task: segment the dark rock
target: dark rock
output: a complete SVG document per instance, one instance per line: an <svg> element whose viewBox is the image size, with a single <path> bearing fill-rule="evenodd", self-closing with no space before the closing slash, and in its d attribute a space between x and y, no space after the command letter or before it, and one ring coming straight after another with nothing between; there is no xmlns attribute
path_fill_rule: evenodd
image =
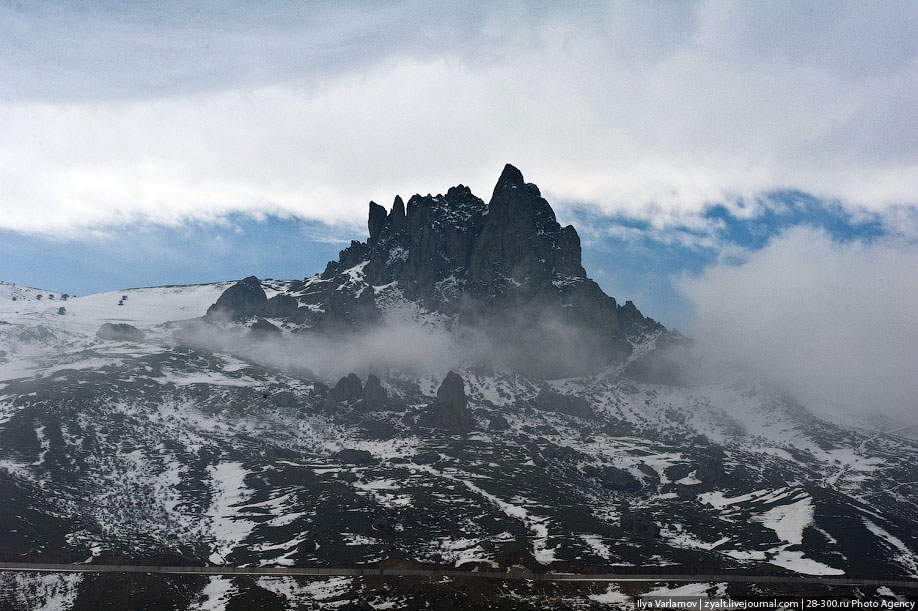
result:
<svg viewBox="0 0 918 611"><path fill-rule="evenodd" d="M406 297L429 309L455 318L461 340L492 342L496 361L522 372L546 379L588 374L630 354L632 341L647 333L661 333L659 343L670 335L657 322L643 316L630 301L620 306L587 277L582 265L580 240L573 226L560 226L552 209L535 185L526 183L519 169L507 164L498 181L488 205L462 184L449 189L445 195L414 195L406 204L397 196L389 212L372 201L368 207L368 241L352 241L319 277L291 285L292 295L278 295L266 301L254 277L229 288L208 312L208 318L237 318L259 315L305 323L315 332L347 333L374 326L381 318L376 287L395 283Z"/></svg>
<svg viewBox="0 0 918 611"><path fill-rule="evenodd" d="M333 457L342 463L360 465L374 464L375 460L369 451L348 448L337 452Z"/></svg>
<svg viewBox="0 0 918 611"><path fill-rule="evenodd" d="M581 397L558 393L545 386L540 391L533 403L533 407L539 410L561 413L576 417L588 419L593 417L593 411L589 403Z"/></svg>
<svg viewBox="0 0 918 611"><path fill-rule="evenodd" d="M234 320L254 315L259 312L261 308L268 300L259 280L254 276L250 276L228 288L208 310L204 317L210 320Z"/></svg>
<svg viewBox="0 0 918 611"><path fill-rule="evenodd" d="M293 392L287 391L284 391L273 394L271 397L275 405L282 407L296 407L300 405L300 402L298 398Z"/></svg>
<svg viewBox="0 0 918 611"><path fill-rule="evenodd" d="M722 458L717 456L703 456L698 462L697 468L695 472L695 477L706 485L715 485L724 477L724 466Z"/></svg>
<svg viewBox="0 0 918 611"><path fill-rule="evenodd" d="M259 318L250 328L250 334L252 338L261 341L272 339L280 339L282 335L281 329L263 318Z"/></svg>
<svg viewBox="0 0 918 611"><path fill-rule="evenodd" d="M419 425L426 428L435 428L449 431L455 433L463 433L471 430L473 423L471 414L467 406L467 400L464 390L464 382L460 376L450 370L438 390L436 400L421 414Z"/></svg>
<svg viewBox="0 0 918 611"><path fill-rule="evenodd" d="M335 386L328 391L325 401L325 411L332 412L336 411L340 403L344 402L351 403L363 398L363 386L358 376L354 373L351 373L346 376L341 378Z"/></svg>
<svg viewBox="0 0 918 611"><path fill-rule="evenodd" d="M278 294L264 302L258 309L257 314L265 317L274 318L292 318L297 317L298 303L297 299L288 295Z"/></svg>
<svg viewBox="0 0 918 611"><path fill-rule="evenodd" d="M385 208L371 201L369 204L369 209L368 228L370 241L376 241L384 226L386 221L387 215Z"/></svg>
<svg viewBox="0 0 918 611"><path fill-rule="evenodd" d="M382 386L379 378L372 373L367 376L367 381L363 389L363 401L369 408L379 408L384 406L388 400L388 396L387 392Z"/></svg>
<svg viewBox="0 0 918 611"><path fill-rule="evenodd" d="M692 469L688 464L676 464L665 468L664 471L665 475L671 480L676 481L685 478L691 473Z"/></svg>
<svg viewBox="0 0 918 611"><path fill-rule="evenodd" d="M621 514L619 525L622 529L640 536L651 538L656 538L660 536L660 528L654 521L644 514L627 511Z"/></svg>
<svg viewBox="0 0 918 611"><path fill-rule="evenodd" d="M66 313L66 308L62 306L58 308L57 313L59 315L65 315Z"/></svg>
<svg viewBox="0 0 918 611"><path fill-rule="evenodd" d="M144 339L145 335L142 331L131 325L123 323L104 323L97 332L96 336L101 339L120 341L140 341Z"/></svg>
<svg viewBox="0 0 918 611"><path fill-rule="evenodd" d="M640 491L642 487L641 483L630 473L621 469L610 466L595 467L588 464L584 469L584 473L588 476L597 478L606 489L623 492L634 493Z"/></svg>
<svg viewBox="0 0 918 611"><path fill-rule="evenodd" d="M659 473L655 469L644 463L640 463L637 467L639 471L650 478L659 479Z"/></svg>
<svg viewBox="0 0 918 611"><path fill-rule="evenodd" d="M415 455L411 458L411 461L416 464L433 464L439 461L441 457L439 453L434 451L425 451L427 452L422 452Z"/></svg>
<svg viewBox="0 0 918 611"><path fill-rule="evenodd" d="M508 420L502 415L497 414L491 416L489 423L488 430L491 431L504 431L510 429L510 424Z"/></svg>
<svg viewBox="0 0 918 611"><path fill-rule="evenodd" d="M301 553L310 553L315 552L318 548L316 541L311 539L305 539L298 547L298 551Z"/></svg>
<svg viewBox="0 0 918 611"><path fill-rule="evenodd" d="M380 516L375 518L372 524L372 529L374 530L381 531L388 530L390 526L388 519L384 516Z"/></svg>

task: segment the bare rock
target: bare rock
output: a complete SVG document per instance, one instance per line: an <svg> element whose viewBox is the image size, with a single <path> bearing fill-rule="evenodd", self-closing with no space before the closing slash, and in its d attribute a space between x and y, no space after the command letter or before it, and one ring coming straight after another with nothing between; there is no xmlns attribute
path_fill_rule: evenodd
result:
<svg viewBox="0 0 918 611"><path fill-rule="evenodd" d="M364 397L362 382L355 373L351 373L346 376L341 378L333 388L329 389L325 401L325 408L327 412L335 412L340 404L345 402L349 404L361 399Z"/></svg>
<svg viewBox="0 0 918 611"><path fill-rule="evenodd" d="M593 411L589 403L581 397L570 395L565 395L554 391L545 385L540 391L533 404L534 408L544 411L549 411L566 414L572 416L587 419L594 417Z"/></svg>
<svg viewBox="0 0 918 611"><path fill-rule="evenodd" d="M388 400L388 395L386 390L382 386L380 379L372 373L368 375L366 383L363 389L363 401L369 408L379 408L385 405Z"/></svg>
<svg viewBox="0 0 918 611"><path fill-rule="evenodd" d="M438 389L436 400L421 414L419 425L426 428L434 428L456 433L468 432L473 426L472 416L467 406L467 400L464 389L464 382L460 376L454 372L450 371Z"/></svg>
<svg viewBox="0 0 918 611"><path fill-rule="evenodd" d="M254 315L259 312L262 307L268 300L259 280L254 276L250 276L228 288L208 310L204 317L210 320L236 320Z"/></svg>
<svg viewBox="0 0 918 611"><path fill-rule="evenodd" d="M124 323L104 323L97 332L96 336L101 339L107 340L124 341L142 341L146 335L142 331L131 325Z"/></svg>
<svg viewBox="0 0 918 611"><path fill-rule="evenodd" d="M337 452L333 457L342 463L360 465L374 464L375 460L370 452L365 450L347 448Z"/></svg>

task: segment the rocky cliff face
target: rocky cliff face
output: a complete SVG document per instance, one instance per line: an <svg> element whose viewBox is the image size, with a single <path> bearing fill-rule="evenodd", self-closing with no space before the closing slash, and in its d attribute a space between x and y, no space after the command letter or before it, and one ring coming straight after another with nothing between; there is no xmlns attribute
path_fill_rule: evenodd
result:
<svg viewBox="0 0 918 611"><path fill-rule="evenodd" d="M239 319L253 315L287 318L314 330L345 332L374 326L380 319L381 293L396 290L425 310L449 317L465 341L483 343L499 353L506 366L542 377L565 377L595 371L607 364L627 358L640 338L665 331L661 325L643 316L631 302L621 306L588 277L582 265L580 241L574 226L561 227L552 209L534 184L526 183L519 169L506 165L487 204L462 185L449 189L445 195L412 196L406 205L398 196L389 211L374 202L369 203L368 238L365 242L353 241L321 274L294 285L288 293L267 299L250 277L227 291L207 314L211 318L221 315Z"/></svg>

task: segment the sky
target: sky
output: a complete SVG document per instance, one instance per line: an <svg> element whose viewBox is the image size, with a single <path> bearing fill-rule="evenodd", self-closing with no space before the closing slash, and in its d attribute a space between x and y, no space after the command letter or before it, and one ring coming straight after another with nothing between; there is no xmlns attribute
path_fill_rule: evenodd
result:
<svg viewBox="0 0 918 611"><path fill-rule="evenodd" d="M881 318L904 338L915 330L918 204L918 4L911 2L318 2L62 2L30 3L0 2L0 279L75 294L154 284L207 282L248 276L301 278L317 272L352 239L365 239L367 201L389 204L395 195L439 193L461 182L486 200L504 164L512 163L541 188L562 222L575 224L584 243L584 266L606 291L672 327L711 338L716 349L761 368L774 365L774 345L786 355L874 342L864 349L878 371L918 370L915 348L890 349L886 332L840 339L828 329L863 327L865 316ZM867 373L841 360L811 367L802 357L788 365L813 379L832 366L841 379ZM900 413L916 410L917 390L898 377L887 403ZM763 329L795 330L774 338ZM889 278L885 292L873 280ZM788 372L787 387L801 387Z"/></svg>

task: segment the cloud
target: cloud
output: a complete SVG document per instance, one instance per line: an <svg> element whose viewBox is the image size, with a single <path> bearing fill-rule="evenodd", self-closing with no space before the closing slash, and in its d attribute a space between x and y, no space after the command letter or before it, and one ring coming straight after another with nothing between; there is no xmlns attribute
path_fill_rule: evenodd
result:
<svg viewBox="0 0 918 611"><path fill-rule="evenodd" d="M666 4L617 2L590 6L470 3L332 6L281 4L265 10L239 5L126 5L121 8L6 6L0 14L0 202L0 229L65 235L101 226L141 222L171 225L237 213L278 213L331 223L363 221L367 199L388 203L395 194L438 192L461 181L486 198L504 162L513 162L560 206L591 204L598 212L651 218L656 226L682 224L710 204L788 187L839 200L849 208L885 211L895 204L914 204L918 190L918 154L912 109L918 105L918 9L913 3L821 5L777 2L750 6L715 2Z"/></svg>
<svg viewBox="0 0 918 611"><path fill-rule="evenodd" d="M918 390L918 316L918 244L892 238L871 242L836 242L819 229L795 228L772 240L764 249L750 254L742 264L715 264L695 278L684 279L680 287L695 309L690 331L707 354L780 386L805 405L818 411L832 406L855 414L882 414L918 423L915 405Z"/></svg>

